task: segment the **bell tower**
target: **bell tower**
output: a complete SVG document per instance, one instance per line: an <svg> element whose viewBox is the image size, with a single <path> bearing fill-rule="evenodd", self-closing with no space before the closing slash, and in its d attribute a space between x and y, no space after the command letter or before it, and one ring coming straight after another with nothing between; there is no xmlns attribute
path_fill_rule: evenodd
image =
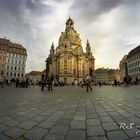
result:
<svg viewBox="0 0 140 140"><path fill-rule="evenodd" d="M88 40L87 39L86 50L87 53L91 53L91 48Z"/></svg>
<svg viewBox="0 0 140 140"><path fill-rule="evenodd" d="M71 28L75 29L74 28L74 24L73 20L69 17L69 18L66 22L66 29Z"/></svg>
<svg viewBox="0 0 140 140"><path fill-rule="evenodd" d="M54 53L54 45L52 41L51 49L50 50L50 54L53 55Z"/></svg>

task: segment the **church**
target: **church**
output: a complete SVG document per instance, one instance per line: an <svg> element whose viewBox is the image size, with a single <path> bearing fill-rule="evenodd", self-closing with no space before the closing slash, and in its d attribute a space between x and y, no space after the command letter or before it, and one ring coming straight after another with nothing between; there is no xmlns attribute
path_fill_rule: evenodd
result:
<svg viewBox="0 0 140 140"><path fill-rule="evenodd" d="M78 82L83 81L83 80L87 75L91 75L89 76L94 77L94 70L95 60L93 56L91 51L91 47L89 42L87 39L86 48L86 52L83 52L83 50L80 37L79 35L74 28L74 24L73 20L69 17L69 18L66 22L66 27L64 32L61 32L61 34L59 38L58 46L55 48L54 44L52 43L50 50L50 53L47 59L45 60L49 63L46 64L47 69L46 70L48 74L53 74L56 79L60 81L62 81L66 84L71 84L74 80L75 78Z"/></svg>

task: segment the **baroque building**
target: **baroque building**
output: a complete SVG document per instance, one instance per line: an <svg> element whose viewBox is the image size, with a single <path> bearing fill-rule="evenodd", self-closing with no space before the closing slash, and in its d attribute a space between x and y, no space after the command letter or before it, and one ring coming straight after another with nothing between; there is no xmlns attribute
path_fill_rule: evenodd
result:
<svg viewBox="0 0 140 140"><path fill-rule="evenodd" d="M69 84L71 83L75 80L73 79L77 79L78 82L83 81L83 80L86 76L87 75L93 76L94 74L94 62L95 60L93 56L91 51L91 47L89 41L87 40L86 48L86 52L83 52L83 50L80 37L78 33L75 31L74 27L74 23L72 19L70 17L66 22L66 28L64 32L61 32L61 34L59 38L58 46L55 48L53 42L50 51L49 57L47 59L48 64L47 67L47 73L51 74L52 73L53 73L57 80L62 81L67 84L68 82Z"/></svg>
<svg viewBox="0 0 140 140"><path fill-rule="evenodd" d="M12 42L8 39L4 38L0 38L0 57L1 61L0 62L0 66L1 74L3 74L5 78L9 79L19 77L23 77L25 74L26 62L27 56L27 52L25 48L20 44L14 43Z"/></svg>

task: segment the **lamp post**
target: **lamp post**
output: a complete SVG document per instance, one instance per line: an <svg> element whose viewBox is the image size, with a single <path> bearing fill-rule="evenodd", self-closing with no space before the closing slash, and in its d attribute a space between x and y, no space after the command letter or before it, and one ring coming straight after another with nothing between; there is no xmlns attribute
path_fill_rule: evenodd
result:
<svg viewBox="0 0 140 140"><path fill-rule="evenodd" d="M45 70L46 74L46 80L49 73L49 57L45 60L46 64L46 72Z"/></svg>

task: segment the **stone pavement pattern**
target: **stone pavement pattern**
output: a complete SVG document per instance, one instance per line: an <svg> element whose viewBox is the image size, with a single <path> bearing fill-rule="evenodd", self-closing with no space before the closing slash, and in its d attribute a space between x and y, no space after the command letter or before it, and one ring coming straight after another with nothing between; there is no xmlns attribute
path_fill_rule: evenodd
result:
<svg viewBox="0 0 140 140"><path fill-rule="evenodd" d="M14 88L8 88L0 89L0 140L130 140L128 139L136 140L140 140L140 135L136 135L136 131L140 133L140 128L136 128L136 126L140 126L140 86L128 87L129 88L121 87L117 87L94 87L93 93L86 93L85 89L72 87L58 87L52 92L45 91L41 92L39 88L18 89ZM136 125L131 129L120 129L119 123L126 123L128 126L130 122Z"/></svg>

